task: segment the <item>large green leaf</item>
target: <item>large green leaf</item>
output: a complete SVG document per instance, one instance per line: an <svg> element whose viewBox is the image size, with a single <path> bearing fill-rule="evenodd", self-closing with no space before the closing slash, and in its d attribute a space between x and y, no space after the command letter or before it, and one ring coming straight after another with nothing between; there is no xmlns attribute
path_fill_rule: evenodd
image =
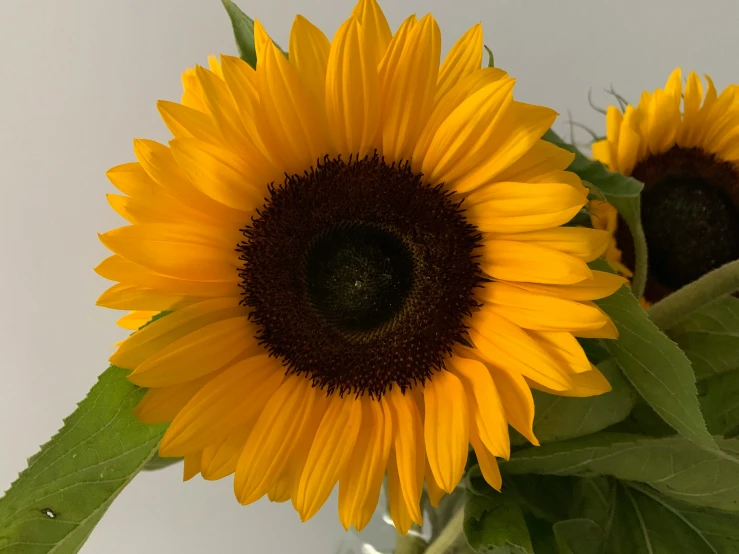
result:
<svg viewBox="0 0 739 554"><path fill-rule="evenodd" d="M567 143L551 130L545 134L544 139L574 153L576 157L568 169L597 189L608 202L615 206L628 227L634 240L634 249L636 261L636 266L632 282L636 295L641 296L646 279L647 246L641 222L640 194L643 188L643 183L619 173L608 171L601 163L590 159L585 156L575 147Z"/></svg>
<svg viewBox="0 0 739 554"><path fill-rule="evenodd" d="M734 514L698 508L665 497L646 487L618 485L611 511L611 517L605 530L605 554L735 554L739 545L739 517Z"/></svg>
<svg viewBox="0 0 739 554"><path fill-rule="evenodd" d="M594 554L603 550L605 537L602 528L590 519L572 519L558 522L553 526L554 533L560 554Z"/></svg>
<svg viewBox="0 0 739 554"><path fill-rule="evenodd" d="M739 299L732 297L725 297L709 304L668 330L668 334L672 337L691 360L697 380L706 378L739 368Z"/></svg>
<svg viewBox="0 0 739 554"><path fill-rule="evenodd" d="M633 295L623 287L619 291L597 303L613 320L619 331L619 339L604 341L605 345L619 365L625 375L640 395L665 421L682 435L706 448L715 448L715 444L707 429L700 408L694 376L690 361L675 343L659 330L650 320Z"/></svg>
<svg viewBox="0 0 739 554"><path fill-rule="evenodd" d="M482 476L478 466L474 466L467 474L468 499L464 509L463 530L468 543L475 551L482 553L509 554L533 554L533 549L518 497L514 490L498 492L489 487Z"/></svg>
<svg viewBox="0 0 739 554"><path fill-rule="evenodd" d="M63 427L30 461L29 465L0 500L0 553L17 554L72 554L78 551L113 500L154 455L165 427L161 425L145 425L138 422L131 411L145 392L126 380L127 371L112 366L104 372L74 413L66 419Z"/></svg>
<svg viewBox="0 0 739 554"><path fill-rule="evenodd" d="M597 435L517 451L509 462L501 464L501 469L508 474L542 474L583 476L610 475L620 479L645 483L674 498L693 504L724 510L739 511L739 439L719 439L720 452L706 450L681 437L645 438L639 436L601 433Z"/></svg>
<svg viewBox="0 0 739 554"><path fill-rule="evenodd" d="M575 479L569 495L560 498L565 513L559 521L554 522L553 529L560 554L736 554L739 550L739 514L714 510L685 503L666 496L645 485L632 482L620 482L610 477ZM551 494L557 490L549 486L540 487L538 502L541 507L553 504ZM537 475L536 483L543 484L542 478ZM534 477L521 475L518 480ZM562 478L548 477L555 480Z"/></svg>
<svg viewBox="0 0 739 554"><path fill-rule="evenodd" d="M494 552L517 554L533 554L533 549L521 508L516 502L509 500L502 494L487 496L472 495L465 506L464 532L469 544L475 551L483 553Z"/></svg>
<svg viewBox="0 0 739 554"><path fill-rule="evenodd" d="M573 398L548 394L532 390L536 407L536 415L534 423L534 433L541 443L545 443L592 434L625 419L629 414L634 404L635 396L632 388L626 381L613 360L607 360L598 366L610 383L614 390L602 395L583 398Z"/></svg>
<svg viewBox="0 0 739 554"><path fill-rule="evenodd" d="M709 429L714 435L732 436L739 434L739 369L729 373L722 374L700 382L699 387L701 394L700 398L702 409Z"/></svg>

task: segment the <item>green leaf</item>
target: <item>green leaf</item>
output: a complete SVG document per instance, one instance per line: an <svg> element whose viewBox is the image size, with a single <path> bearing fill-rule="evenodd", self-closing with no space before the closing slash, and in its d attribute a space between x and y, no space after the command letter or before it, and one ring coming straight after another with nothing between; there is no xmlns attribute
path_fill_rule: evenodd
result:
<svg viewBox="0 0 739 554"><path fill-rule="evenodd" d="M488 496L471 495L465 507L464 520L464 532L470 546L480 553L488 553L533 554L533 549L526 524L520 506L504 494L496 493Z"/></svg>
<svg viewBox="0 0 739 554"><path fill-rule="evenodd" d="M508 474L526 474L530 473L579 476L610 475L622 480L636 481L648 484L665 494L688 503L724 510L739 511L739 439L719 439L720 452L706 450L681 437L671 437L652 439L638 436L601 433L597 435L517 451L509 462L501 464L501 470Z"/></svg>
<svg viewBox="0 0 739 554"><path fill-rule="evenodd" d="M609 171L599 162L590 159L585 156L575 147L567 143L551 130L544 135L544 139L575 154L575 158L568 170L574 172L583 180L589 183L599 191L605 199L615 207L627 225L634 241L634 249L636 261L636 266L632 283L632 288L637 296L641 297L646 281L647 246L641 222L641 213L640 194L643 188L643 184L637 180L619 173Z"/></svg>
<svg viewBox="0 0 739 554"><path fill-rule="evenodd" d="M709 304L690 316L675 327L670 328L667 332L691 360L696 378L699 380L734 370L739 368L739 299L732 297L725 297Z"/></svg>
<svg viewBox="0 0 739 554"><path fill-rule="evenodd" d="M503 484L503 493L514 496L536 518L552 523L570 517L570 511L573 501L573 488L581 480L573 477L561 477L550 475L539 475L535 474L515 475L505 474ZM489 488L489 494L495 493Z"/></svg>
<svg viewBox="0 0 739 554"><path fill-rule="evenodd" d="M165 458L161 457L157 454L154 454L150 460L147 463L143 469L147 471L152 471L161 469L166 468L179 463L183 461L183 458Z"/></svg>
<svg viewBox="0 0 739 554"><path fill-rule="evenodd" d="M675 343L659 330L650 320L633 295L623 287L619 291L597 303L613 320L619 331L619 339L603 341L625 375L640 395L660 416L663 420L685 437L706 448L716 448L712 437L707 430L700 408L694 376L690 361Z"/></svg>
<svg viewBox="0 0 739 554"><path fill-rule="evenodd" d="M610 383L613 390L602 395L583 398L572 398L548 394L533 390L536 413L534 424L534 433L541 443L545 443L592 434L625 419L634 405L635 396L631 387L624 378L613 360L607 360L598 366Z"/></svg>
<svg viewBox="0 0 739 554"><path fill-rule="evenodd" d="M254 21L248 16L235 4L230 0L222 0L223 5L227 12L232 24L234 36L241 59L248 63L252 68L256 68L257 60L254 37Z"/></svg>
<svg viewBox="0 0 739 554"><path fill-rule="evenodd" d="M643 401L639 401L635 405L628 417L623 421L613 426L609 427L606 431L616 433L626 433L638 435L642 435L646 437L659 437L674 436L675 432L652 408Z"/></svg>
<svg viewBox="0 0 739 554"><path fill-rule="evenodd" d="M551 523L545 520L536 517L530 512L524 509L524 517L535 554L558 554L558 550Z"/></svg>
<svg viewBox="0 0 739 554"><path fill-rule="evenodd" d="M729 436L736 436L739 432L739 371L733 371L703 381L698 385L702 392L700 399L703 412L710 432L716 435Z"/></svg>
<svg viewBox="0 0 739 554"><path fill-rule="evenodd" d="M17 554L72 554L77 552L114 499L153 456L166 426L140 424L131 412L145 392L126 380L127 371L112 366L104 372L74 413L66 419L63 427L32 459L28 468L22 472L0 501L0 553Z"/></svg>
<svg viewBox="0 0 739 554"><path fill-rule="evenodd" d="M576 479L576 483L573 487L571 503L567 519L579 519L586 518L592 520L603 529L607 529L612 515L612 506L615 498L617 481L611 477L600 476Z"/></svg>
<svg viewBox="0 0 739 554"><path fill-rule="evenodd" d="M735 514L697 508L665 497L646 487L619 485L606 538L605 554L674 554L679 553L702 554L735 554L739 545L739 517Z"/></svg>
<svg viewBox="0 0 739 554"><path fill-rule="evenodd" d="M573 519L557 522L553 527L554 534L560 554L591 554L602 551L604 544L604 533L600 526L591 520L587 519Z"/></svg>
<svg viewBox="0 0 739 554"><path fill-rule="evenodd" d="M580 479L574 488L575 499L572 504L572 518L588 518L602 530L604 543L599 550L596 546L583 550L583 554L675 554L679 553L694 554L734 554L737 550L739 515L690 505L665 496L646 486L631 482L621 483L612 478L601 477ZM571 549L576 544L568 540L568 545ZM555 535L560 535L555 524ZM572 549L573 554L581 554L576 550Z"/></svg>
<svg viewBox="0 0 739 554"><path fill-rule="evenodd" d="M254 28L254 20L248 16L231 0L221 0L224 7L231 21L234 35L241 59L248 63L251 67L256 69L257 61L257 56L255 47ZM276 43L272 42L287 58L287 53Z"/></svg>
<svg viewBox="0 0 739 554"><path fill-rule="evenodd" d="M488 66L489 68L493 68L495 67L494 62L494 56L492 51L487 45L483 45L488 54Z"/></svg>

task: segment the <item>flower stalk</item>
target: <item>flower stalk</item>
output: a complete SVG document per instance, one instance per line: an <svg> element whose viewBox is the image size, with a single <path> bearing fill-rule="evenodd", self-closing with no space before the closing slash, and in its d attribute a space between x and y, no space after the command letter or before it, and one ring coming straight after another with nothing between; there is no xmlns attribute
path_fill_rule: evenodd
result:
<svg viewBox="0 0 739 554"><path fill-rule="evenodd" d="M649 316L656 325L663 329L669 328L674 326L702 307L719 298L735 292L739 289L739 260L724 265L712 271L653 305L649 310Z"/></svg>

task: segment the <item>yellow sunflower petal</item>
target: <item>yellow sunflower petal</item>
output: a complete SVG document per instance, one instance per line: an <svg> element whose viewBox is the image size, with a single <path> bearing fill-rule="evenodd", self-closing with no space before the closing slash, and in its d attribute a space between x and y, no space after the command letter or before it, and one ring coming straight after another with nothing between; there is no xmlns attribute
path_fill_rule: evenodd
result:
<svg viewBox="0 0 739 554"><path fill-rule="evenodd" d="M519 327L490 309L483 309L475 314L474 318L470 322L471 327L469 333L475 345L479 350L479 355L485 360L498 365L504 365L508 368L547 386L559 390L569 389L571 381L551 356Z"/></svg>
<svg viewBox="0 0 739 554"><path fill-rule="evenodd" d="M528 334L538 342L554 359L559 361L567 370L576 373L582 373L591 370L591 365L582 347L577 340L571 333L554 331L538 331L528 330Z"/></svg>
<svg viewBox="0 0 739 554"><path fill-rule="evenodd" d="M509 424L534 445L540 445L533 432L533 424L535 412L534 400L525 378L520 374L507 368L505 364L490 363L489 367L504 407L506 418Z"/></svg>
<svg viewBox="0 0 739 554"><path fill-rule="evenodd" d="M141 310L168 311L181 308L197 301L197 299L154 289L150 289L137 285L133 285L126 283L119 283L108 288L96 301L96 305L112 309L129 310Z"/></svg>
<svg viewBox="0 0 739 554"><path fill-rule="evenodd" d="M147 214L149 218L155 217L163 221L195 222L224 227L228 227L234 224L228 220L218 220L201 211L191 208L170 194L150 177L139 162L119 165L110 169L106 175L113 185L136 202L133 208L136 215L141 216ZM131 205L129 201L128 210L131 211Z"/></svg>
<svg viewBox="0 0 739 554"><path fill-rule="evenodd" d="M116 324L122 328L134 331L138 329L150 321L152 318L160 312L154 311L138 310L140 311L133 311L117 320Z"/></svg>
<svg viewBox="0 0 739 554"><path fill-rule="evenodd" d="M238 272L239 262L235 247L242 240L238 229L226 230L213 227L175 224L140 224L116 229L99 236L102 243L112 251L140 265L167 276L191 280L233 282L238 280Z"/></svg>
<svg viewBox="0 0 739 554"><path fill-rule="evenodd" d="M107 279L138 286L147 289L160 290L183 296L210 297L240 296L243 291L238 285L236 280L229 282L213 282L193 281L182 279L177 279L158 274L119 255L114 255L105 259L95 268L95 272Z"/></svg>
<svg viewBox="0 0 739 554"><path fill-rule="evenodd" d="M172 421L178 413L200 389L203 385L212 379L211 374L204 377L177 385L166 387L149 389L133 411L137 418L143 423L152 424L167 423Z"/></svg>
<svg viewBox="0 0 739 554"><path fill-rule="evenodd" d="M380 65L381 109L382 127L382 149L385 157L391 161L410 160L417 139L432 109L436 81L438 76L441 42L438 25L431 15L427 15L405 33L398 32L393 39ZM392 44L397 41L398 47Z"/></svg>
<svg viewBox="0 0 739 554"><path fill-rule="evenodd" d="M492 182L498 175L524 156L541 138L551 126L557 116L556 112L546 107L531 105L514 101L510 108L501 113L501 119L496 125L497 131L490 142L486 146L486 158L477 164L453 183L453 188L460 192L470 191L484 184Z"/></svg>
<svg viewBox="0 0 739 554"><path fill-rule="evenodd" d="M530 382L532 387L547 393L553 393L561 396L576 397L587 397L604 394L612 390L610 383L596 367L592 366L592 370L585 372L572 375L572 387L564 391L552 391L538 383Z"/></svg>
<svg viewBox="0 0 739 554"><path fill-rule="evenodd" d="M460 105L464 101L474 94L488 85L507 77L505 72L497 68L484 68L470 74L453 84L452 88L437 102L415 146L412 161L415 169L420 172L423 166L423 161L428 151L429 147L439 128Z"/></svg>
<svg viewBox="0 0 739 554"><path fill-rule="evenodd" d="M209 116L199 111L177 103L160 100L157 103L157 107L162 118L172 134L176 137L193 137L208 143L215 144L223 144L224 140L223 136L214 124Z"/></svg>
<svg viewBox="0 0 739 554"><path fill-rule="evenodd" d="M187 481L191 479L200 472L200 453L190 455L186 456L184 460L183 475L183 480Z"/></svg>
<svg viewBox="0 0 739 554"><path fill-rule="evenodd" d="M494 489L500 491L502 484L502 477L495 457L482 442L478 434L477 426L473 423L470 429L470 441L475 452L478 464L485 481Z"/></svg>
<svg viewBox="0 0 739 554"><path fill-rule="evenodd" d="M577 257L586 262L592 261L603 255L608 247L611 235L608 231L578 227L559 227L549 229L529 232L506 236L498 235L497 238L507 240L530 241Z"/></svg>
<svg viewBox="0 0 739 554"><path fill-rule="evenodd" d="M214 73L201 67L196 67L196 75L201 84L204 95L204 102L217 127L227 142L237 147L248 143L246 130L242 124L238 109L235 104L226 83Z"/></svg>
<svg viewBox="0 0 739 554"><path fill-rule="evenodd" d="M289 39L289 60L295 67L307 88L312 92L316 106L322 110L324 102L324 94L329 56L331 45L323 32L301 15L297 15L294 20Z"/></svg>
<svg viewBox="0 0 739 554"><path fill-rule="evenodd" d="M273 490L282 487L288 487L294 509L298 511L298 497L300 493L300 485L309 455L313 447L317 432L324 419L331 400L324 394L318 394L305 425L290 457L279 477L273 486Z"/></svg>
<svg viewBox="0 0 739 554"><path fill-rule="evenodd" d="M497 181L527 181L531 178L555 170L566 170L575 158L575 154L544 140L539 140L520 158L497 176Z"/></svg>
<svg viewBox="0 0 739 554"><path fill-rule="evenodd" d="M170 146L178 164L191 180L203 193L225 205L244 212L246 217L264 203L264 184L271 181L272 176L261 154L254 151L247 162L243 157L239 157L220 147L207 144L192 138L178 138L170 141ZM242 146L241 151L242 155L246 152Z"/></svg>
<svg viewBox="0 0 739 554"><path fill-rule="evenodd" d="M112 364L124 368L133 369L149 357L176 340L210 323L243 314L243 308L238 304L240 300L233 298L217 298L201 301L174 312L151 323L126 339L110 359Z"/></svg>
<svg viewBox="0 0 739 554"><path fill-rule="evenodd" d="M221 58L225 79L240 115L242 124L248 138L243 147L247 149L255 148L273 164L276 162L267 150L259 133L259 124L261 115L259 95L255 70L244 61L239 58L223 55Z"/></svg>
<svg viewBox="0 0 739 554"><path fill-rule="evenodd" d="M483 33L481 24L476 24L461 37L450 50L440 68L437 83L436 102L459 81L473 72L480 69L482 63L483 47Z"/></svg>
<svg viewBox="0 0 739 554"><path fill-rule="evenodd" d="M387 471L388 483L388 500L390 515L398 532L402 534L407 534L413 523L410 513L403 495L399 472L398 464L396 460L396 454L393 450L389 458Z"/></svg>
<svg viewBox="0 0 739 554"><path fill-rule="evenodd" d="M699 76L694 72L690 72L688 76L684 94L683 123L679 130L676 142L680 146L685 147L689 147L693 146L693 137L699 122L699 113L703 95L702 85Z"/></svg>
<svg viewBox="0 0 739 554"><path fill-rule="evenodd" d="M238 357L257 348L256 327L245 317L240 317L222 320L205 326L175 341L140 364L127 378L138 386L153 387L173 385L197 378L221 368Z"/></svg>
<svg viewBox="0 0 739 554"><path fill-rule="evenodd" d="M596 300L609 296L628 283L626 279L620 276L606 272L593 270L592 274L592 278L584 280L572 285L553 285L530 283L517 283L517 286L538 294L546 295L562 299L578 301Z"/></svg>
<svg viewBox="0 0 739 554"><path fill-rule="evenodd" d="M379 62L383 57L392 38L392 34L388 23L383 12L376 0L359 0L353 10L351 15L357 18L364 31L364 37L363 42L365 48L374 49L374 58Z"/></svg>
<svg viewBox="0 0 739 554"><path fill-rule="evenodd" d="M466 462L469 442L469 423L466 392L460 380L453 374L443 369L433 374L424 387L425 418L424 431L426 453L435 481L445 492L453 492L463 475Z"/></svg>
<svg viewBox="0 0 739 554"><path fill-rule="evenodd" d="M427 457L426 461L425 480L427 494L432 507L437 508L439 507L439 503L446 493L444 491L436 481L432 471ZM469 445L465 445L465 449L467 449Z"/></svg>
<svg viewBox="0 0 739 554"><path fill-rule="evenodd" d="M311 92L304 87L302 79L296 70L270 40L264 47L264 57L260 58L257 79L262 115L260 132L272 158L282 159L284 172L289 174L301 173L325 155L327 151L325 124L322 114L313 109L314 103Z"/></svg>
<svg viewBox="0 0 739 554"><path fill-rule="evenodd" d="M492 305L495 312L524 329L543 331L571 331L599 329L606 325L609 319L601 310L589 305L548 295L538 294L508 283L500 282L493 282L485 285L479 292L479 297Z"/></svg>
<svg viewBox="0 0 739 554"><path fill-rule="evenodd" d="M639 133L635 130L638 124L638 116L633 106L629 105L625 110L617 147L617 156L615 161L618 164L613 168L629 176L635 165L642 148L642 142Z"/></svg>
<svg viewBox="0 0 739 554"><path fill-rule="evenodd" d="M612 145L611 156L615 155L615 147L618 143L618 139L620 134L621 125L623 120L623 114L620 109L619 109L614 106L608 106L606 114L606 134L607 142Z"/></svg>
<svg viewBox="0 0 739 554"><path fill-rule="evenodd" d="M455 356L449 361L453 372L459 375L465 390L470 399L469 406L469 414L470 420L474 419L478 435L487 449L494 454L507 459L510 455L510 442L507 423L501 398L489 371L485 364L474 359ZM456 403L449 406L454 406L454 410L461 410L465 407Z"/></svg>
<svg viewBox="0 0 739 554"><path fill-rule="evenodd" d="M501 234L530 232L546 229L565 223L574 217L586 203L586 196L570 185L563 183L523 183L501 182L480 189L468 195L465 203L469 219L483 232L492 232Z"/></svg>
<svg viewBox="0 0 739 554"><path fill-rule="evenodd" d="M480 268L494 278L500 280L529 282L547 284L574 284L587 279L592 279L592 272L583 261L568 254L531 243L502 240L496 240L491 238L481 246Z"/></svg>
<svg viewBox="0 0 739 554"><path fill-rule="evenodd" d="M456 181L474 168L479 166L488 157L489 145L496 133L501 132L499 122L513 102L512 92L515 81L509 78L500 78L489 83L472 94L460 103L437 129L425 155L421 170L427 177L430 182L444 182L458 192L467 192L475 187L462 188Z"/></svg>
<svg viewBox="0 0 739 554"><path fill-rule="evenodd" d="M346 156L353 154L362 157L375 147L374 141L377 134L380 108L376 52L362 43L362 31L358 20L352 17L341 26L334 37L329 57L325 99L328 121L334 143L340 152Z"/></svg>
<svg viewBox="0 0 739 554"><path fill-rule="evenodd" d="M243 222L244 215L242 211L230 208L210 198L195 187L187 178L183 171L177 164L169 148L154 141L137 139L134 142L134 152L142 167L150 177L168 193L184 204L197 211L216 225L222 225L222 222L229 222L233 228Z"/></svg>
<svg viewBox="0 0 739 554"><path fill-rule="evenodd" d="M317 394L322 394L311 386L310 381L301 376L289 376L267 403L247 440L237 466L234 489L238 501L243 504L251 503L266 494L287 463L308 419Z"/></svg>
<svg viewBox="0 0 739 554"><path fill-rule="evenodd" d="M318 429L298 485L296 507L303 522L311 518L327 500L341 473L351 457L361 425L362 417L362 401L351 395L340 396L335 394L330 400L328 408Z"/></svg>
<svg viewBox="0 0 739 554"><path fill-rule="evenodd" d="M422 516L420 508L420 497L422 492L425 461L423 445L423 425L416 403L410 394L403 394L396 385L386 396L387 401L392 409L394 428L394 444L395 456L403 499L412 520L417 524L422 525Z"/></svg>
<svg viewBox="0 0 739 554"><path fill-rule="evenodd" d="M160 450L167 455L181 455L204 448L210 443L224 440L239 428L248 426L253 423L266 403L282 382L284 369L279 362L265 353L239 361L226 369L203 386L174 419L162 439Z"/></svg>
<svg viewBox="0 0 739 554"><path fill-rule="evenodd" d="M606 324L600 328L594 329L584 329L573 331L573 334L578 337L585 338L603 338L614 339L618 338L619 334L617 327L602 309L593 302L587 301L583 301L583 303L602 312L606 318Z"/></svg>
<svg viewBox="0 0 739 554"><path fill-rule="evenodd" d="M362 425L352 457L339 480L339 518L346 531L352 524L358 532L367 525L377 503L393 439L392 415L387 404L365 399L363 403ZM371 510L365 510L365 505L371 505Z"/></svg>
<svg viewBox="0 0 739 554"><path fill-rule="evenodd" d="M106 198L112 209L127 221L134 224L141 223L182 223L181 215L168 209L167 206L159 203L152 203L140 198L131 198L124 196L112 194L107 194Z"/></svg>
<svg viewBox="0 0 739 554"><path fill-rule="evenodd" d="M606 139L594 142L591 146L591 149L594 159L600 162L609 168L613 167L614 154L612 144Z"/></svg>
<svg viewBox="0 0 739 554"><path fill-rule="evenodd" d="M212 448L206 465L201 458L201 473L204 479L209 480L218 480L228 476L235 472L237 464L245 443L249 432L242 430L233 433L225 440Z"/></svg>

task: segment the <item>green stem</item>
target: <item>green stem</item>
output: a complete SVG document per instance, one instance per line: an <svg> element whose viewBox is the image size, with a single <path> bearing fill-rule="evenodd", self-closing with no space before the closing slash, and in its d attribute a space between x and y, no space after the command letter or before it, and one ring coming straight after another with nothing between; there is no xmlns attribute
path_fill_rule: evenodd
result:
<svg viewBox="0 0 739 554"><path fill-rule="evenodd" d="M647 246L646 239L638 214L635 225L629 225L629 229L632 235L634 244L635 263L634 272L632 279L632 292L638 300L643 296L646 285L648 271Z"/></svg>
<svg viewBox="0 0 739 554"><path fill-rule="evenodd" d="M425 554L427 546L428 546L425 540L416 535L410 534L403 535L399 533L396 533L396 543L395 554Z"/></svg>
<svg viewBox="0 0 739 554"><path fill-rule="evenodd" d="M461 554L472 551L467 544L463 529L464 513L464 509L460 509L447 524L437 538L431 544L425 552L425 554Z"/></svg>
<svg viewBox="0 0 739 554"><path fill-rule="evenodd" d="M672 327L705 305L719 298L735 292L739 289L739 260L736 260L706 274L699 279L671 294L655 304L649 310L649 316L658 327L665 329Z"/></svg>

